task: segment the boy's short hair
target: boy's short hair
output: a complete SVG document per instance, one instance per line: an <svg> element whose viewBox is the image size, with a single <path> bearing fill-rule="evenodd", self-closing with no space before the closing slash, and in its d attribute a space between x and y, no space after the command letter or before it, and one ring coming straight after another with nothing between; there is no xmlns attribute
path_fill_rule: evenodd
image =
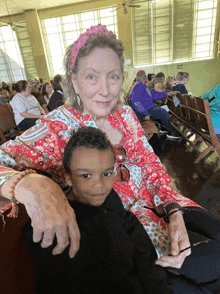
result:
<svg viewBox="0 0 220 294"><path fill-rule="evenodd" d="M71 173L71 167L70 167L72 155L75 149L79 147L85 147L89 149L95 149L103 151L105 150L109 150L109 149L113 152L114 158L115 161L115 156L114 149L110 142L107 138L106 134L102 131L96 128L92 127L81 127L76 131L74 130L65 148L63 156L63 165L66 172Z"/></svg>

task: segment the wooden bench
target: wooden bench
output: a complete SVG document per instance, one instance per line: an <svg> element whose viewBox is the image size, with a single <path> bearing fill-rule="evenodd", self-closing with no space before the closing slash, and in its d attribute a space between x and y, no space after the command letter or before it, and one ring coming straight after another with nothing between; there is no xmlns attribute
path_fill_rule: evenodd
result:
<svg viewBox="0 0 220 294"><path fill-rule="evenodd" d="M167 104L170 110L169 115L174 128L180 132L182 136L189 143L188 150L193 148L198 154L198 156L194 163L199 163L201 159L202 159L211 154L215 151L220 155L220 144L214 130L212 122L209 104L208 100L197 97L193 97L186 95L177 94L177 97L181 103L176 107L172 98L168 98ZM203 143L203 148L198 147Z"/></svg>
<svg viewBox="0 0 220 294"><path fill-rule="evenodd" d="M12 139L21 134L22 132L18 127L15 122L14 118L14 114L12 108L10 104L6 103L7 104L0 104L0 137L3 142L5 142L9 140L10 139Z"/></svg>

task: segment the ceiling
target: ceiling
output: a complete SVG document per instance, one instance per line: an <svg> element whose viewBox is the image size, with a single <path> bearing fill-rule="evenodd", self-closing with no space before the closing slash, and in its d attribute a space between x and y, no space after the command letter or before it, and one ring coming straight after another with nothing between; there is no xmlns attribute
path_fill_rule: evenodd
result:
<svg viewBox="0 0 220 294"><path fill-rule="evenodd" d="M0 17L5 16L7 16L9 10L10 15L22 13L26 10L33 9L43 9L48 8L77 3L86 1L84 0L21 0L0 0ZM7 12L7 7L8 5L8 10ZM92 3L92 0L88 0L91 1Z"/></svg>

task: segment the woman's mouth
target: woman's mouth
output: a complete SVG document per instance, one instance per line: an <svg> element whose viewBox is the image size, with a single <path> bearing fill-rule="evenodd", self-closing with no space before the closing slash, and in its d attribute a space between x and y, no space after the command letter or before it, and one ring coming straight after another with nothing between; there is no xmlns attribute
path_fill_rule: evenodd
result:
<svg viewBox="0 0 220 294"><path fill-rule="evenodd" d="M102 106L108 106L110 102L108 102L110 101L106 102L97 101L95 102Z"/></svg>

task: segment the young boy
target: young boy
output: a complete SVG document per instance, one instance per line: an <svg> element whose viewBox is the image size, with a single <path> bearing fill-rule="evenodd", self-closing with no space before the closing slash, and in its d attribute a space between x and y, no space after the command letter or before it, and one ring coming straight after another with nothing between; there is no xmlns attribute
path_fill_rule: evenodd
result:
<svg viewBox="0 0 220 294"><path fill-rule="evenodd" d="M98 293L138 294L147 293L170 293L166 281L166 272L162 267L155 265L156 253L152 244L142 225L134 215L124 210L121 200L113 189L115 157L114 149L102 131L89 127L78 129L72 136L66 146L63 157L63 162L66 173L65 177L66 181L73 188L74 201L69 201L75 212L77 221L81 234L80 248L75 257L70 259L68 253L68 248L60 255L52 255L52 250L56 243L46 249L41 247L40 243L33 243L32 238L33 233L30 222L23 228L23 235L27 246L30 252L33 263L36 294L69 293L77 294Z"/></svg>

